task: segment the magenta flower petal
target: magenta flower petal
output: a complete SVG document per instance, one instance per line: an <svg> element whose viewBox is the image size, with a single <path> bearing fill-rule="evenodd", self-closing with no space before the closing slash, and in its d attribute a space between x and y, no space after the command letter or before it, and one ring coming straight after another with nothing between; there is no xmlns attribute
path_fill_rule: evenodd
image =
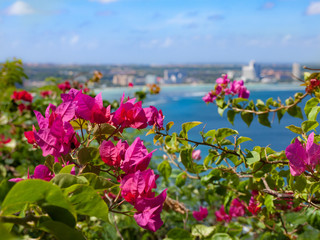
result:
<svg viewBox="0 0 320 240"><path fill-rule="evenodd" d="M307 158L307 154L303 146L297 138L294 143L289 145L286 149L285 152L287 157L289 161L290 171L293 176L298 176L302 174L306 169Z"/></svg>
<svg viewBox="0 0 320 240"><path fill-rule="evenodd" d="M192 213L194 218L198 221L202 221L203 219L207 217L208 213L208 209L204 207L200 206L199 211L193 211L193 213Z"/></svg>

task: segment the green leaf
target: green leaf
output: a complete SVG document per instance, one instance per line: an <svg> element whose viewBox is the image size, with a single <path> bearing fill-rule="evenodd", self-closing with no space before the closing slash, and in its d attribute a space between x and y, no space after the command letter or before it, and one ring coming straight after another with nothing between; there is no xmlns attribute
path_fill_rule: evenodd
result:
<svg viewBox="0 0 320 240"><path fill-rule="evenodd" d="M221 141L221 140L226 138L227 137L232 135L236 135L239 134L238 131L228 128L219 128L221 129L217 129L215 136L215 139L216 137L217 141Z"/></svg>
<svg viewBox="0 0 320 240"><path fill-rule="evenodd" d="M303 176L297 176L293 177L295 178L294 189L300 192L304 192L303 191L306 187L307 183L306 178Z"/></svg>
<svg viewBox="0 0 320 240"><path fill-rule="evenodd" d="M187 173L183 172L181 172L181 173L177 175L175 183L177 187L178 186L180 188L185 185L187 177Z"/></svg>
<svg viewBox="0 0 320 240"><path fill-rule="evenodd" d="M82 125L82 129L87 129L88 127L88 121L86 121L82 119L76 119L78 120L74 120L70 121L70 123L72 126L74 130L81 130L81 127Z"/></svg>
<svg viewBox="0 0 320 240"><path fill-rule="evenodd" d="M234 124L234 120L236 115L236 112L233 110L229 110L227 113L227 118L229 122L233 125Z"/></svg>
<svg viewBox="0 0 320 240"><path fill-rule="evenodd" d="M96 125L93 130L93 136L101 137L102 136L109 137L111 135L115 136L119 138L123 138L122 134L118 131L117 131L115 126L105 123L101 124L96 124ZM114 133L117 132L116 134Z"/></svg>
<svg viewBox="0 0 320 240"><path fill-rule="evenodd" d="M307 211L307 222L313 227L319 230L320 230L320 212L319 210L309 209Z"/></svg>
<svg viewBox="0 0 320 240"><path fill-rule="evenodd" d="M80 151L78 153L78 159L79 163L83 165L89 162L97 162L99 160L100 156L99 150L97 148L91 147L87 147L80 149Z"/></svg>
<svg viewBox="0 0 320 240"><path fill-rule="evenodd" d="M288 115L290 115L294 117L296 117L302 119L303 119L303 117L301 109L299 106L295 106L290 108L286 111L290 114Z"/></svg>
<svg viewBox="0 0 320 240"><path fill-rule="evenodd" d="M58 186L54 185L50 182L45 181L36 179L27 179L29 180L24 180L15 184L9 192L6 197L2 205L2 214L7 215L19 212L24 209L26 204L42 204L46 203L64 208L70 211L74 216L74 210L71 204L64 196Z"/></svg>
<svg viewBox="0 0 320 240"><path fill-rule="evenodd" d="M164 161L158 165L157 169L162 176L163 176L166 181L168 181L169 178L171 174L172 170L170 163L166 160Z"/></svg>
<svg viewBox="0 0 320 240"><path fill-rule="evenodd" d="M272 213L273 212L274 212L275 207L274 204L273 200L274 202L274 197L271 195L267 195L264 200L264 203L268 211Z"/></svg>
<svg viewBox="0 0 320 240"><path fill-rule="evenodd" d="M312 98L306 102L304 110L306 115L309 120L317 120L315 119L310 119L310 116L309 115L313 108L315 107L319 104L320 100L317 98Z"/></svg>
<svg viewBox="0 0 320 240"><path fill-rule="evenodd" d="M302 134L303 132L302 128L298 127L294 125L288 125L290 126L286 126L286 128L293 132L298 134Z"/></svg>
<svg viewBox="0 0 320 240"><path fill-rule="evenodd" d="M78 231L61 222L48 220L39 224L38 228L42 230L50 233L54 235L57 239L58 240L85 240L85 239L82 234Z"/></svg>
<svg viewBox="0 0 320 240"><path fill-rule="evenodd" d="M307 117L308 117L309 120L316 120L319 112L320 112L320 107L318 106L314 107L313 107Z"/></svg>
<svg viewBox="0 0 320 240"><path fill-rule="evenodd" d="M248 102L248 99L242 98L234 98L233 100L233 104L237 104L241 102Z"/></svg>
<svg viewBox="0 0 320 240"><path fill-rule="evenodd" d="M240 137L236 140L236 144L237 146L242 143L248 141L252 141L252 139L248 137Z"/></svg>
<svg viewBox="0 0 320 240"><path fill-rule="evenodd" d="M285 109L282 109L277 111L278 122L280 123L281 120L286 111Z"/></svg>
<svg viewBox="0 0 320 240"><path fill-rule="evenodd" d="M189 149L191 148L187 149L182 149L179 156L181 161L187 170L191 173L197 173L197 171L195 167L196 165L193 161L192 157L192 153L193 149Z"/></svg>
<svg viewBox="0 0 320 240"><path fill-rule="evenodd" d="M243 112L241 112L241 117L244 122L248 125L248 127L250 126L252 121L253 121L253 113Z"/></svg>
<svg viewBox="0 0 320 240"><path fill-rule="evenodd" d="M69 175L72 169L75 165L76 164L71 164L69 165L68 165L62 168L59 173L69 173Z"/></svg>
<svg viewBox="0 0 320 240"><path fill-rule="evenodd" d="M193 239L190 233L187 231L183 229L177 228L173 228L175 229L171 229L167 234L167 238L164 239L166 240L191 240Z"/></svg>
<svg viewBox="0 0 320 240"><path fill-rule="evenodd" d="M209 227L201 224L197 224L193 226L192 225L192 229L191 232L192 236L196 237L200 237L201 239L204 238L208 237L213 234L213 233L215 229L214 225Z"/></svg>
<svg viewBox="0 0 320 240"><path fill-rule="evenodd" d="M90 186L94 189L99 190L103 190L112 188L115 184L105 178L101 176L99 176L93 173L84 173L79 176L84 177L88 180Z"/></svg>
<svg viewBox="0 0 320 240"><path fill-rule="evenodd" d="M168 132L174 124L174 123L175 122L171 121L167 123L166 128L167 133Z"/></svg>
<svg viewBox="0 0 320 240"><path fill-rule="evenodd" d="M76 224L76 220L74 216L66 209L61 207L47 204L43 204L42 207L43 210L49 215L52 220L61 222L69 226L69 227L74 228Z"/></svg>
<svg viewBox="0 0 320 240"><path fill-rule="evenodd" d="M63 168L60 162L55 162L53 166L53 170L55 174L58 174L61 170Z"/></svg>
<svg viewBox="0 0 320 240"><path fill-rule="evenodd" d="M249 151L247 155L246 156L246 161L248 165L251 165L259 161L260 161L260 154L258 152L254 151Z"/></svg>
<svg viewBox="0 0 320 240"><path fill-rule="evenodd" d="M75 184L86 184L89 182L83 177L79 177L71 174L65 173L60 173L56 175L55 176L51 181L51 182L55 184L61 188L67 188Z"/></svg>
<svg viewBox="0 0 320 240"><path fill-rule="evenodd" d="M258 119L259 123L265 126L270 127L271 127L271 124L268 118L269 114L270 113L264 113L266 114L262 114L258 115Z"/></svg>
<svg viewBox="0 0 320 240"><path fill-rule="evenodd" d="M217 233L213 235L211 239L212 240L232 240L232 238L226 233Z"/></svg>
<svg viewBox="0 0 320 240"><path fill-rule="evenodd" d="M218 169L213 169L210 173L201 177L201 183L202 185L206 185L214 181L220 180L221 178L221 171Z"/></svg>
<svg viewBox="0 0 320 240"><path fill-rule="evenodd" d="M302 127L303 132L307 133L309 131L313 130L319 126L319 123L317 121L313 120L306 120L308 121L304 121L301 125L301 129Z"/></svg>
<svg viewBox="0 0 320 240"><path fill-rule="evenodd" d="M184 133L184 137L186 137L187 139L188 135L188 131L193 128L203 123L198 121L192 121L194 122L190 122L184 123L182 125L182 132Z"/></svg>
<svg viewBox="0 0 320 240"><path fill-rule="evenodd" d="M65 194L68 196L68 200L73 204L73 206L78 214L80 214L97 217L104 221L109 222L108 213L108 207L99 194L97 194L97 190L96 190L89 186L83 185L72 185L72 186L66 189L65 190Z"/></svg>

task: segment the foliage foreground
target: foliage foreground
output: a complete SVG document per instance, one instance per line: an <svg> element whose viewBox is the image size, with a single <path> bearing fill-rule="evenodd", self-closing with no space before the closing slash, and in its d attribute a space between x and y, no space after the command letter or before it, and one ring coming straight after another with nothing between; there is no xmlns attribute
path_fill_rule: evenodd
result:
<svg viewBox="0 0 320 240"><path fill-rule="evenodd" d="M242 81L231 81L226 75L216 80L216 86L202 99L207 103L215 103L221 116L227 110L227 119L233 124L238 114L249 127L256 116L260 124L271 128L270 116L277 115L279 122L285 114L302 119L305 114L307 119L299 126L289 125L287 129L297 134L284 151L275 151L267 146L257 146L252 149L243 149L242 144L252 139L240 135L236 130L225 128L207 130L203 127L196 139L189 138L190 130L204 124L198 121L183 123L179 132L172 132L173 121L167 118L164 125L165 113L152 106L142 108L142 101L122 95L120 102L110 103L102 100L101 93L95 96L88 86L102 77L101 73L95 72L89 82L82 84L72 80L47 79L48 85L31 92L15 89L25 76L21 61L16 60L2 64L0 80L6 83L1 99L0 158L0 235L4 239L173 239L317 239L320 235L320 152L319 137L315 132L319 124L317 118L319 111L320 73L305 74L306 93L298 93L284 101L271 99L251 101L249 92ZM147 135L153 135L153 144L142 141L138 135L148 128ZM307 99L303 112L298 104ZM147 94L138 91L137 96L143 99Z"/></svg>

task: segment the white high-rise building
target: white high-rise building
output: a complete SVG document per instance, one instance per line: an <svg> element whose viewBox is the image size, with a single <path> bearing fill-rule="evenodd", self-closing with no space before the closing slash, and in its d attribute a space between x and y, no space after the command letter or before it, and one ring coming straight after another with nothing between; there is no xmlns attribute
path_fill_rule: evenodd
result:
<svg viewBox="0 0 320 240"><path fill-rule="evenodd" d="M241 78L245 81L251 80L252 81L259 81L260 79L261 69L259 64L255 63L255 61L253 60L251 60L248 66L243 66L242 69L242 76Z"/></svg>
<svg viewBox="0 0 320 240"><path fill-rule="evenodd" d="M301 67L299 63L293 63L292 66L292 72L293 78L294 80L298 80L297 78L301 79L299 78L301 78Z"/></svg>

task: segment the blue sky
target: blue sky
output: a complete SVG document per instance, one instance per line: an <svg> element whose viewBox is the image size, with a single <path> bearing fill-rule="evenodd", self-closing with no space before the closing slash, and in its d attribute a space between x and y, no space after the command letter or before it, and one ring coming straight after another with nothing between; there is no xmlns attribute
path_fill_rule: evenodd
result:
<svg viewBox="0 0 320 240"><path fill-rule="evenodd" d="M320 16L320 1L298 0L274 0L270 1L258 0L44 0L25 0L21 1L7 0L0 0L0 61L15 57L22 58L25 62L44 63L117 64L160 64L183 63L243 63L253 59L259 62L279 63L283 62L290 63L294 62L315 63L320 63L320 34L319 30Z"/></svg>

